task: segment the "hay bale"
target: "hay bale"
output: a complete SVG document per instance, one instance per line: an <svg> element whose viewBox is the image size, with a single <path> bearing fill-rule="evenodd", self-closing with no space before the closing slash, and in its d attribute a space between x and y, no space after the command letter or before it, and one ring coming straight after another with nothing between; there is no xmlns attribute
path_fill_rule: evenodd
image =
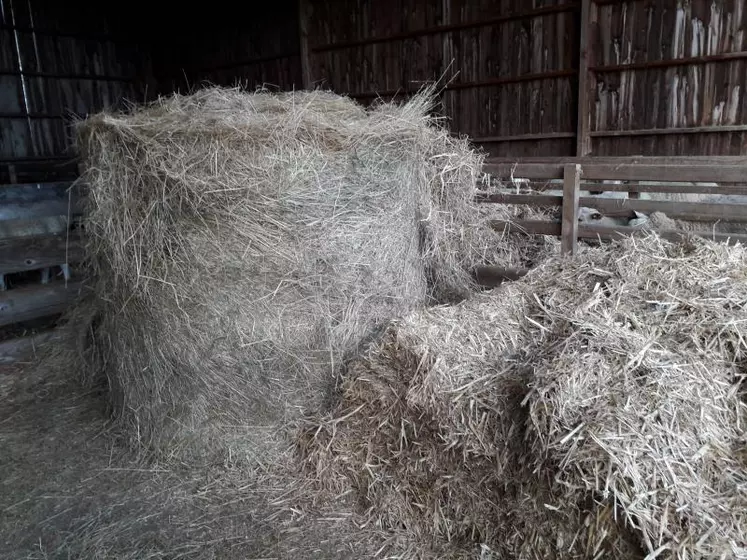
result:
<svg viewBox="0 0 747 560"><path fill-rule="evenodd" d="M747 558L747 463L744 448L747 418L744 397L747 320L747 254L743 248L696 241L692 246L674 245L652 238L640 242L626 241L621 252L589 251L581 266L568 270L558 263L549 266L532 283L539 297L529 314L538 324L535 336L551 340L533 361L534 374L529 402L538 464L550 463L570 495L589 492L613 506L618 517L638 533L647 554L677 558Z"/></svg>
<svg viewBox="0 0 747 560"><path fill-rule="evenodd" d="M327 416L314 418L298 440L309 471L320 480L320 491L357 496L364 519L415 539L440 557L446 549L455 556L493 553L498 558L634 558L666 552L674 557L743 557L747 519L745 441L744 364L747 317L747 250L700 241L676 246L654 236L596 248L585 247L576 259L552 258L522 280L454 306L419 311L399 321L350 368L339 407Z"/></svg>
<svg viewBox="0 0 747 560"><path fill-rule="evenodd" d="M336 366L382 323L428 301L462 297L474 288L468 267L486 241L463 233L473 229L471 210L476 178L482 161L465 140L454 139L429 115L432 99L428 91L403 105L380 105L368 111L347 98L323 92L252 93L217 88L166 98L126 114L101 113L79 123L77 134L90 193L86 224L91 269L95 278L93 312L84 306L75 313L94 315L84 343L89 380L107 376L117 420L140 445L173 454L180 447L222 439L225 426L269 425L322 405L334 389Z"/></svg>

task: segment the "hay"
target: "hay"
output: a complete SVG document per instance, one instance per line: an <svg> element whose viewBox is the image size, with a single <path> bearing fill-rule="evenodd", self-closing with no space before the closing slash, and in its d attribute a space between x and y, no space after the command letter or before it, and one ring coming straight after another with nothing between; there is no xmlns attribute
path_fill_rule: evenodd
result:
<svg viewBox="0 0 747 560"><path fill-rule="evenodd" d="M82 305L75 316L93 317L82 344L89 382L106 374L117 421L139 446L172 454L222 441L226 427L271 425L324 405L334 392L337 365L385 322L431 300L461 299L474 288L469 268L484 252L485 240L476 235L471 203L482 158L463 140L452 138L429 113L433 99L427 91L401 106L383 104L368 111L348 99L324 92L253 93L215 88L166 98L126 114L98 114L79 124L77 132L90 191L86 227L91 268L95 281L92 302Z"/></svg>
<svg viewBox="0 0 747 560"><path fill-rule="evenodd" d="M567 558L713 557L744 557L747 526L747 463L744 456L745 404L742 392L747 296L747 251L696 240L692 246L672 245L653 236L642 240L627 240L608 248L585 248L575 260L553 258L522 280L455 306L419 311L397 322L349 368L338 408L325 416L313 418L299 436L298 448L322 494L354 495L361 520L420 542L423 557Z"/></svg>

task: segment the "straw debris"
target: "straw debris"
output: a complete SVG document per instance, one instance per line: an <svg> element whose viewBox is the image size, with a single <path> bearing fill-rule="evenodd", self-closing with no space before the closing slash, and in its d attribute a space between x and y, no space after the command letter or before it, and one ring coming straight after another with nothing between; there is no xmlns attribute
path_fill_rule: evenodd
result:
<svg viewBox="0 0 747 560"><path fill-rule="evenodd" d="M331 413L310 419L298 438L298 450L321 493L355 496L361 521L416 539L423 557L562 558L747 558L747 462L745 458L744 335L747 322L747 250L696 240L688 245L675 245L653 237L626 240L610 247L585 248L575 260L552 258L523 279L457 305L419 311L393 323L383 337L348 367L340 403Z"/></svg>

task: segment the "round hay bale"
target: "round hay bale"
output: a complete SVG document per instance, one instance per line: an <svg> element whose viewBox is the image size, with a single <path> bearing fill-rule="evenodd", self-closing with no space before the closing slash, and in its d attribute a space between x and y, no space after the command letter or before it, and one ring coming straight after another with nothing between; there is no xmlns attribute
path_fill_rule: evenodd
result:
<svg viewBox="0 0 747 560"><path fill-rule="evenodd" d="M337 365L383 323L428 301L462 297L475 287L468 268L472 255L484 252L462 233L475 225L470 219L476 179L482 160L464 140L454 139L429 114L433 97L427 92L402 105L383 105L367 110L344 97L322 92L253 93L213 87L187 96L175 95L124 114L100 113L78 124L77 135L89 191L86 226L90 267L95 281L90 306L75 313L93 316L84 343L89 380L106 375L117 422L141 446L168 454L221 441L227 428L278 423L323 405L334 390Z"/></svg>

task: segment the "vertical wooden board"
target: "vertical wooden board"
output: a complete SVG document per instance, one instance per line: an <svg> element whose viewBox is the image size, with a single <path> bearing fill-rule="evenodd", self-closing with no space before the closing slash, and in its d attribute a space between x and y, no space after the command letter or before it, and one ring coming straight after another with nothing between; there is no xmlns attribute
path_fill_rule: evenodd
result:
<svg viewBox="0 0 747 560"><path fill-rule="evenodd" d="M0 27L0 70L14 70L18 68L14 39L12 31Z"/></svg>
<svg viewBox="0 0 747 560"><path fill-rule="evenodd" d="M24 114L25 111L21 81L18 76L6 75L0 75L0 113Z"/></svg>
<svg viewBox="0 0 747 560"><path fill-rule="evenodd" d="M29 128L26 120L12 119L0 119L0 159L9 159L33 157L32 143Z"/></svg>
<svg viewBox="0 0 747 560"><path fill-rule="evenodd" d="M578 113L577 132L577 143L576 156L583 157L590 154L592 150L591 139L589 135L591 128L591 104L593 98L590 94L593 87L593 82L588 70L590 62L590 28L594 19L592 0L582 0L580 24L580 47L577 109Z"/></svg>
<svg viewBox="0 0 747 560"><path fill-rule="evenodd" d="M578 225L578 216L581 170L581 166L577 164L567 164L564 168L564 177L561 232L561 252L572 255L576 253L577 249Z"/></svg>

